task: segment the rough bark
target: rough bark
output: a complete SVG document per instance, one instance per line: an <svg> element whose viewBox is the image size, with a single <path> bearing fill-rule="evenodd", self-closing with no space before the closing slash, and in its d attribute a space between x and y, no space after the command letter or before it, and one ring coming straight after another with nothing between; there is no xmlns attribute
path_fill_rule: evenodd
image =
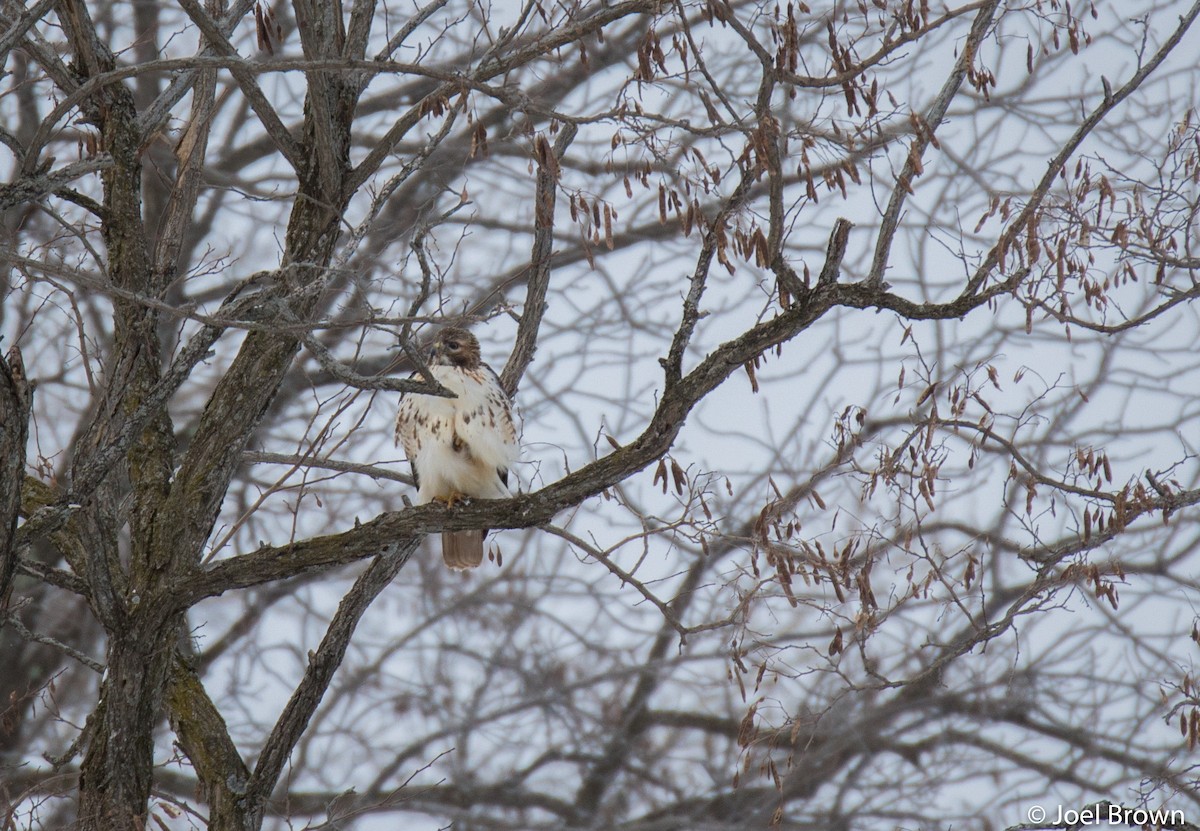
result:
<svg viewBox="0 0 1200 831"><path fill-rule="evenodd" d="M81 770L79 809L82 829L135 829L145 825L153 761L152 727L159 711L180 614L162 599L169 562L150 534L156 513L171 477L174 437L166 411L158 411L138 434L124 463L102 483L85 509L98 527L111 529L94 541L88 568L94 606L108 633L107 670L101 685L100 702L89 721L91 737ZM103 172L103 233L109 280L118 288L154 297L162 288L154 283L142 210L141 138L133 94L122 83L100 87L85 103L86 116L97 128L114 164ZM114 343L106 374L107 390L102 412L77 450L75 463L78 468L114 434L154 388L161 372L156 310L136 302L118 299L114 304ZM68 0L59 6L59 16L75 50L73 68L83 78L98 76L115 68L115 56L98 34L86 7L77 0ZM130 564L127 576L120 576L115 532L125 476L132 494Z"/></svg>
<svg viewBox="0 0 1200 831"><path fill-rule="evenodd" d="M15 347L8 351L7 359L0 357L0 616L7 611L17 560L15 544L18 514L20 510L22 485L25 478L26 449L32 402L32 390L26 378L20 350Z"/></svg>
<svg viewBox="0 0 1200 831"><path fill-rule="evenodd" d="M209 808L208 827L211 831L242 831L249 828L247 791L251 774L229 736L226 722L206 691L195 669L183 658L177 655L172 667L165 701L171 725L183 750L191 761L204 790L203 797Z"/></svg>

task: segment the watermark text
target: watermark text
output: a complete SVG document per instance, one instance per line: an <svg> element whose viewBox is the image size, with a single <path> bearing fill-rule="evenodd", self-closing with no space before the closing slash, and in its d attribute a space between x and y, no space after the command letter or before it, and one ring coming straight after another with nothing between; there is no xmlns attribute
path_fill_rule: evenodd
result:
<svg viewBox="0 0 1200 831"><path fill-rule="evenodd" d="M1168 829L1186 827L1186 821L1182 810L1172 809L1133 808L1107 802L1075 809L1060 805L1047 807L1032 804L1025 813L1030 827L1041 828L1066 828L1105 825L1119 825L1139 827L1147 826Z"/></svg>

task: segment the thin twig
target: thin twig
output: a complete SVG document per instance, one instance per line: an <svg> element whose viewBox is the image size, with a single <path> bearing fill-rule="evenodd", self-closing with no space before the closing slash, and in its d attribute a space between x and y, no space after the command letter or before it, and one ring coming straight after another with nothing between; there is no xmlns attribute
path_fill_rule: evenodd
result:
<svg viewBox="0 0 1200 831"><path fill-rule="evenodd" d="M11 610L0 619L0 629L7 625L12 627L20 637L28 641L40 643L51 647L72 658L97 673L104 673L105 665L95 660L76 649L52 637L35 633L28 629L17 616L18 612L32 601L26 598L14 605Z"/></svg>
<svg viewBox="0 0 1200 831"><path fill-rule="evenodd" d="M243 455L246 461L254 463L277 464L361 474L376 479L385 479L409 485L415 484L411 476L376 466L330 459L315 459L303 456L255 451L245 451Z"/></svg>
<svg viewBox="0 0 1200 831"><path fill-rule="evenodd" d="M361 375L337 360L328 349L310 335L305 335L301 340L323 368L341 382L359 389L372 390L381 390L405 393L414 393L444 397L455 397L452 393L431 376L424 380L404 379Z"/></svg>

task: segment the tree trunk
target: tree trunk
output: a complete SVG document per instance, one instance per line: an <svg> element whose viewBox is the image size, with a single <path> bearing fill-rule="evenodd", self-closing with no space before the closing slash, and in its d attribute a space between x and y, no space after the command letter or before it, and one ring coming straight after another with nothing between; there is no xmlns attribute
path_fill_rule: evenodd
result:
<svg viewBox="0 0 1200 831"><path fill-rule="evenodd" d="M146 826L146 815L152 780L154 729L160 718L162 699L174 653L181 618L180 613L161 608L157 609L136 609L120 632L110 635L107 657L107 669L101 684L100 703L89 720L88 728L91 738L81 770L79 816L81 831L142 831Z"/></svg>
<svg viewBox="0 0 1200 831"><path fill-rule="evenodd" d="M24 477L27 439L32 402L32 391L26 379L20 351L14 347L9 351L7 361L0 356L0 612L7 611L11 587L16 567L15 537L22 484Z"/></svg>

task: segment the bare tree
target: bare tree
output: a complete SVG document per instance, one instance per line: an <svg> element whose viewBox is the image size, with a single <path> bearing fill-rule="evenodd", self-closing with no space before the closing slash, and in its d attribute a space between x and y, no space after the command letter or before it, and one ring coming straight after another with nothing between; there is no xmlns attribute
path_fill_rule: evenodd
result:
<svg viewBox="0 0 1200 831"><path fill-rule="evenodd" d="M0 0L4 183L0 188L0 330L9 348L0 370L0 829L312 828L613 829L1064 827L1054 807L1168 811L1122 821L1180 829L1200 821L1192 752L1200 741L1200 697L1194 677L1200 486L1197 447L1200 129L1195 112L1196 2L1068 3L1057 0L823 3L701 0L495 4L470 0L316 2ZM525 415L521 493L512 499L410 507L411 479L391 440L397 394L446 394L423 372L422 347L441 323L471 326ZM433 531L498 528L485 567L461 579L424 550Z"/></svg>

